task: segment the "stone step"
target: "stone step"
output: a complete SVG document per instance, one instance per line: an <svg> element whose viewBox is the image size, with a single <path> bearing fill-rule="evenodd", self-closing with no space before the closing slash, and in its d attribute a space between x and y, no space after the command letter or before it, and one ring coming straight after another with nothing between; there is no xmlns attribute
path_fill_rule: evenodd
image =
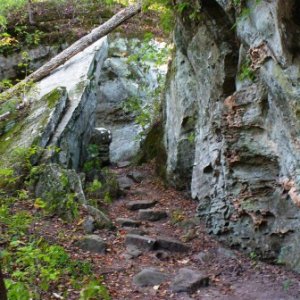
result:
<svg viewBox="0 0 300 300"><path fill-rule="evenodd" d="M129 190L134 183L134 181L126 176L122 175L123 176L119 176L117 179L119 186L120 190L123 191L125 190Z"/></svg>
<svg viewBox="0 0 300 300"><path fill-rule="evenodd" d="M144 180L145 176L143 175L144 174L138 171L133 171L129 173L126 175L137 183L141 183Z"/></svg>
<svg viewBox="0 0 300 300"><path fill-rule="evenodd" d="M164 211L155 210L149 209L140 209L138 213L138 218L143 221L151 221L153 222L158 221L164 219L168 217L168 214Z"/></svg>
<svg viewBox="0 0 300 300"><path fill-rule="evenodd" d="M141 200L137 201L131 201L126 204L127 209L128 209L132 211L143 209L147 209L153 207L157 204L157 201L155 200Z"/></svg>
<svg viewBox="0 0 300 300"><path fill-rule="evenodd" d="M163 250L171 252L185 252L189 250L189 247L179 241L173 239L161 237L153 238L149 236L143 236L135 234L127 234L125 238L125 243L126 247L130 247L129 246L150 251Z"/></svg>
<svg viewBox="0 0 300 300"><path fill-rule="evenodd" d="M142 222L134 220L127 218L117 218L116 220L116 224L117 223L122 227L134 227L136 228L140 226Z"/></svg>
<svg viewBox="0 0 300 300"><path fill-rule="evenodd" d="M80 240L75 243L75 245L83 250L97 253L101 254L105 254L106 250L106 245L105 241L100 238L99 236L95 235L88 235L86 236L85 236Z"/></svg>
<svg viewBox="0 0 300 300"><path fill-rule="evenodd" d="M133 283L139 287L143 287L159 285L163 282L168 279L169 276L167 274L163 273L158 269L156 268L151 267L143 269L140 273L139 273L133 277Z"/></svg>
<svg viewBox="0 0 300 300"><path fill-rule="evenodd" d="M144 236L133 234L127 234L125 238L125 243L126 247L130 247L133 246L139 249L148 250L148 251L153 250L155 246L156 240L148 236Z"/></svg>
<svg viewBox="0 0 300 300"><path fill-rule="evenodd" d="M187 252L189 249L190 248L186 245L176 240L168 238L160 237L159 236L156 240L156 248L160 250L166 250L172 252Z"/></svg>
<svg viewBox="0 0 300 300"><path fill-rule="evenodd" d="M140 235L142 236L147 234L146 231L145 231L142 229L134 227L123 227L122 229L126 231L127 231L128 234L133 234Z"/></svg>
<svg viewBox="0 0 300 300"><path fill-rule="evenodd" d="M181 268L171 284L170 289L174 292L186 292L191 293L196 292L199 288L208 286L209 284L209 277L204 273L190 269L186 268Z"/></svg>

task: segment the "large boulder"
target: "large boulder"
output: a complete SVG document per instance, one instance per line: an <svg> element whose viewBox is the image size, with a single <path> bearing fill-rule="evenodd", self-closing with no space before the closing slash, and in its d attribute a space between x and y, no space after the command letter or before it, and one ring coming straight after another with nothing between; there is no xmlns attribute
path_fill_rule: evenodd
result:
<svg viewBox="0 0 300 300"><path fill-rule="evenodd" d="M38 181L35 188L35 195L43 201L46 205L46 209L68 220L70 220L77 216L79 205L84 204L86 200L83 192L80 178L73 169L64 169L56 164L50 164L42 167L38 175Z"/></svg>
<svg viewBox="0 0 300 300"><path fill-rule="evenodd" d="M69 60L66 63L55 70L47 77L31 87L31 91L26 95L21 94L19 98L15 96L0 104L0 115L8 113L6 117L0 119L0 155L4 158L1 163L8 161L14 148L30 148L32 145L44 148L49 147L53 149L60 148L60 151L53 151L47 158L57 162L69 168L78 169L87 154L86 146L88 144L95 126L95 111L97 99L97 92L96 88L104 60L107 56L107 39L103 38ZM30 87L29 85L23 89L25 90ZM22 101L21 105L18 104Z"/></svg>
<svg viewBox="0 0 300 300"><path fill-rule="evenodd" d="M142 127L134 121L135 117L135 112L126 112L124 107L128 101L140 100L142 106L153 105L155 98L151 95L159 85L160 78L164 76L166 72L166 64L160 65L154 63L153 60L146 57L146 48L151 49L156 49L157 53L160 53L160 49L165 49L166 43L160 43L154 40L146 41L135 38L129 38L119 33L115 34L110 34L108 38L108 56L103 65L99 82L99 88L100 92L98 100L96 126L106 128L112 132L112 141L110 145L110 159L113 163L132 159L138 152L140 148L140 134L142 131Z"/></svg>

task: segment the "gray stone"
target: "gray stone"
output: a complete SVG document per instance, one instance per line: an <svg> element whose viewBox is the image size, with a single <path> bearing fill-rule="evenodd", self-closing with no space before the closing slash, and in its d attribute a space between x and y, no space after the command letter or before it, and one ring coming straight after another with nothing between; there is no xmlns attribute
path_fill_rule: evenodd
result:
<svg viewBox="0 0 300 300"><path fill-rule="evenodd" d="M90 235L83 237L81 240L76 242L75 245L80 248L84 250L101 254L105 254L106 250L106 244L99 236L95 235Z"/></svg>
<svg viewBox="0 0 300 300"><path fill-rule="evenodd" d="M140 223L142 222L134 220L127 218L118 218L116 219L116 223L117 223L123 227L138 227L142 224Z"/></svg>
<svg viewBox="0 0 300 300"><path fill-rule="evenodd" d="M84 207L90 215L94 218L95 222L95 225L97 229L106 228L110 229L114 229L114 224L113 226L112 222L108 216L104 213L98 209L90 205L84 205Z"/></svg>
<svg viewBox="0 0 300 300"><path fill-rule="evenodd" d="M133 171L129 173L126 175L137 183L141 183L142 181L145 177L145 176L142 172L138 171Z"/></svg>
<svg viewBox="0 0 300 300"><path fill-rule="evenodd" d="M158 237L156 238L157 242L156 245L157 249L166 250L172 252L187 252L189 249L190 248L186 245L176 240L175 240L168 238L162 237Z"/></svg>
<svg viewBox="0 0 300 300"><path fill-rule="evenodd" d="M143 253L144 252L134 246L131 245L126 248L126 256L130 259L136 258L142 255Z"/></svg>
<svg viewBox="0 0 300 300"><path fill-rule="evenodd" d="M153 286L158 285L167 280L168 276L167 274L163 273L158 269L156 268L146 268L139 273L133 277L133 283L138 286L141 287Z"/></svg>
<svg viewBox="0 0 300 300"><path fill-rule="evenodd" d="M119 187L121 191L128 190L129 190L134 183L131 179L124 175L123 176L119 176L117 179L119 186Z"/></svg>
<svg viewBox="0 0 300 300"><path fill-rule="evenodd" d="M277 260L300 272L300 254L299 250L300 236L300 192L299 143L298 139L300 130L299 113L300 90L299 85L299 38L298 6L292 1L247 1L247 14L243 15L245 7L243 3L241 11L232 9L233 1L225 0L203 1L203 8L210 16L193 28L181 21L176 22L174 33L175 50L169 72L170 76L166 88L163 106L164 142L167 155L166 175L168 182L182 189L188 189L194 198L199 201L198 215L205 220L208 232L214 234L228 245L235 245L250 252L254 251L266 259ZM237 28L237 35L233 34L230 28L235 24ZM237 37L240 47L235 42Z"/></svg>
<svg viewBox="0 0 300 300"><path fill-rule="evenodd" d="M141 209L140 211L139 209L138 215L139 219L145 221L158 221L164 219L168 217L168 215L165 211L161 211L149 209Z"/></svg>
<svg viewBox="0 0 300 300"><path fill-rule="evenodd" d="M130 166L131 164L131 162L129 161L120 161L118 162L117 163L117 167L120 168L125 168Z"/></svg>
<svg viewBox="0 0 300 300"><path fill-rule="evenodd" d="M126 113L122 108L127 100L137 98L141 100L142 105L151 105L155 99L151 95L143 90L141 86L149 87L152 92L158 85L160 76L166 75L166 65L158 66L150 60L144 60L128 62L128 58L133 54L140 53L143 43L136 39L130 39L118 33L108 35L108 56L102 68L98 87L99 91L96 126L108 128L112 133L112 142L110 146L110 160L114 163L130 160L136 156L140 148L140 144L139 135L142 130L141 126L134 122L135 117L133 113ZM151 46L158 49L161 48L164 44L152 41Z"/></svg>
<svg viewBox="0 0 300 300"><path fill-rule="evenodd" d="M85 233L90 234L94 232L96 228L95 227L95 219L93 217L89 216L87 216L84 220L83 225L83 229Z"/></svg>
<svg viewBox="0 0 300 300"><path fill-rule="evenodd" d="M154 249L155 248L156 240L148 236L142 236L134 234L127 234L125 238L125 243L126 247L135 247L139 249L147 250L149 251Z"/></svg>
<svg viewBox="0 0 300 300"><path fill-rule="evenodd" d="M94 153L92 153L91 157L87 156L87 160L98 159L101 163L101 165L107 165L109 162L109 157L110 157L109 153L110 149L109 149L112 138L112 134L111 133L108 129L104 128L94 128L89 144L97 145L97 149L98 155L96 158Z"/></svg>
<svg viewBox="0 0 300 300"><path fill-rule="evenodd" d="M139 228L129 227L123 227L123 230L127 230L125 231L129 234L140 235L145 235L148 233L144 230Z"/></svg>
<svg viewBox="0 0 300 300"><path fill-rule="evenodd" d="M198 271L196 271L186 268L182 268L175 277L170 287L173 292L190 292L192 293L198 290L199 288L208 286L209 282L209 277L203 273Z"/></svg>
<svg viewBox="0 0 300 300"><path fill-rule="evenodd" d="M89 141L94 127L97 96L96 92L93 88L98 80L100 75L100 70L107 55L107 39L106 36L73 57L64 64L55 70L48 76L36 84L26 96L26 115L13 114L7 122L12 124L10 129L5 134L5 139L2 133L2 123L0 131L0 141L2 145L5 142L6 147L1 147L0 152L1 157L5 157L4 162L7 162L12 153L14 148L28 148L34 145L43 148L50 147L43 156L43 162L48 161L55 162L61 164L66 168L71 168L78 170L86 155L86 146ZM57 147L61 150L58 152L54 150ZM5 126L4 131L8 130ZM16 124L19 128L17 131ZM12 102L16 100L12 98Z"/></svg>
<svg viewBox="0 0 300 300"><path fill-rule="evenodd" d="M126 207L130 210L134 211L135 210L145 209L150 208L156 205L157 203L157 201L155 200L149 200L151 201L146 200L143 200L139 201L131 201L126 204Z"/></svg>

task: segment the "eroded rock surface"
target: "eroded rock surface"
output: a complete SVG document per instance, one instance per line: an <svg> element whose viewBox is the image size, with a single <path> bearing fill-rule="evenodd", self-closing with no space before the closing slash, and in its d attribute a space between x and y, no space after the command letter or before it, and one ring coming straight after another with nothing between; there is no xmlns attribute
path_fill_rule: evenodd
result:
<svg viewBox="0 0 300 300"><path fill-rule="evenodd" d="M206 219L208 230L230 245L284 263L295 270L300 271L300 261L299 250L300 240L299 133L300 129L299 114L300 91L299 84L299 42L297 38L300 28L298 17L300 11L298 1L246 1L241 5L236 2L224 0L202 2L201 17L198 22L178 20L174 37L176 50L170 70L165 102L165 143L168 156L167 163L167 176L169 181L178 187L191 189L192 196L199 201L198 214ZM232 29L236 26L236 35Z"/></svg>

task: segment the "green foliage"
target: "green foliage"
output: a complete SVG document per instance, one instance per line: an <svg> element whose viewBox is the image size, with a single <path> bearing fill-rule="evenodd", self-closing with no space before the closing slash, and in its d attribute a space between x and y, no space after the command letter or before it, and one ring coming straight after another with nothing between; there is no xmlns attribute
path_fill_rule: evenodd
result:
<svg viewBox="0 0 300 300"><path fill-rule="evenodd" d="M163 76L158 75L158 84L156 88L150 87L143 83L140 82L138 96L134 96L130 97L122 104L122 108L125 113L133 115L136 124L140 126L142 130L137 138L141 140L146 136L146 131L158 118L161 106L160 97L162 91L164 87L165 79ZM144 38L138 50L135 54L128 56L128 64L139 64L145 73L149 70L150 66L149 63L153 64L158 67L164 64L166 64L170 56L171 48L166 45L166 47L161 47L156 44L151 33L147 33ZM143 102L143 97L145 97L153 101L147 104Z"/></svg>
<svg viewBox="0 0 300 300"><path fill-rule="evenodd" d="M52 189L54 190L52 190L46 194L47 201L40 200L40 204L41 208L44 208L45 212L52 214L58 214L64 219L68 221L72 221L72 220L77 218L79 214L79 206L76 195L77 194L68 192L56 190Z"/></svg>
<svg viewBox="0 0 300 300"><path fill-rule="evenodd" d="M283 290L286 291L288 291L290 288L292 284L292 281L290 279L286 279L288 280L283 281L282 286L283 286Z"/></svg>
<svg viewBox="0 0 300 300"><path fill-rule="evenodd" d="M190 133L187 138L190 143L193 144L195 143L196 135L195 131L194 131Z"/></svg>
<svg viewBox="0 0 300 300"><path fill-rule="evenodd" d="M1 253L4 269L10 275L10 279L7 282L8 293L13 298L18 296L18 291L27 300L26 296L30 295L30 298L38 299L43 292L48 290L52 284L64 279L66 276L75 281L82 279L87 275L91 273L91 265L85 262L75 261L71 260L69 255L61 246L55 245L49 245L46 241L40 240L25 243L19 240L12 241L6 250ZM14 298L18 300L23 298Z"/></svg>
<svg viewBox="0 0 300 300"><path fill-rule="evenodd" d="M7 79L4 79L0 81L0 92L4 91L12 87L13 85L11 80Z"/></svg>
<svg viewBox="0 0 300 300"><path fill-rule="evenodd" d="M3 168L1 169L0 170L0 189L10 189L14 187L16 182L17 182L17 178L14 174L14 170L11 168Z"/></svg>
<svg viewBox="0 0 300 300"><path fill-rule="evenodd" d="M119 193L119 188L117 180L115 176L109 169L105 168L104 168L99 171L99 174L101 174L101 182L100 180L96 178L91 182L86 185L85 192L91 203L93 203L93 206L101 206L104 204L111 204L113 200L114 199L118 197Z"/></svg>
<svg viewBox="0 0 300 300"><path fill-rule="evenodd" d="M89 183L86 190L87 190L88 193L93 194L98 192L102 189L103 185L102 184L98 179L94 179L93 182Z"/></svg>
<svg viewBox="0 0 300 300"><path fill-rule="evenodd" d="M91 280L81 291L79 300L88 300L97 299L110 300L111 298L105 286L98 280Z"/></svg>
<svg viewBox="0 0 300 300"><path fill-rule="evenodd" d="M8 280L5 280L5 284L8 291L8 299L13 300L26 300L30 299L30 293L25 284L24 284L20 282L16 282L10 279L6 279Z"/></svg>
<svg viewBox="0 0 300 300"><path fill-rule="evenodd" d="M255 74L252 68L251 67L251 61L250 59L246 59L246 61L242 64L239 75L238 74L238 79L242 81L243 80L247 80L254 81L255 79Z"/></svg>

